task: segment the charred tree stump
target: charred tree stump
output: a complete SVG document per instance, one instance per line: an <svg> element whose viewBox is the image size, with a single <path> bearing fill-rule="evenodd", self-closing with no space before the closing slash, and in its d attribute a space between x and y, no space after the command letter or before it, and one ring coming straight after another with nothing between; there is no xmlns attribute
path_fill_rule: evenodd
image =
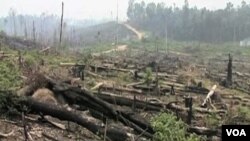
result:
<svg viewBox="0 0 250 141"><path fill-rule="evenodd" d="M172 84L171 87L170 93L171 95L175 95L175 93L174 86Z"/></svg>
<svg viewBox="0 0 250 141"><path fill-rule="evenodd" d="M63 30L62 32L63 28L63 20L64 8L64 4L62 1L62 9L61 18L60 31L60 38L59 39L60 47L62 46L61 42L62 44L62 34Z"/></svg>
<svg viewBox="0 0 250 141"><path fill-rule="evenodd" d="M80 77L82 81L83 81L85 77L84 74L84 70L81 70L80 73Z"/></svg>
<svg viewBox="0 0 250 141"><path fill-rule="evenodd" d="M202 82L198 82L197 87L198 87L202 88L203 86Z"/></svg>
<svg viewBox="0 0 250 141"><path fill-rule="evenodd" d="M19 67L21 70L22 66L22 60L21 51L19 49L18 54L18 61Z"/></svg>
<svg viewBox="0 0 250 141"><path fill-rule="evenodd" d="M28 141L28 133L26 124L24 114L22 111L22 122L23 126L22 124L24 131L24 140L27 141Z"/></svg>
<svg viewBox="0 0 250 141"><path fill-rule="evenodd" d="M132 109L133 107L133 112L137 111L136 110L136 95L134 95L134 97L133 101L134 99L133 104Z"/></svg>
<svg viewBox="0 0 250 141"><path fill-rule="evenodd" d="M228 87L232 86L232 58L233 58L229 53L229 59L227 71L226 85L226 87Z"/></svg>
<svg viewBox="0 0 250 141"><path fill-rule="evenodd" d="M139 76L138 77L138 73L137 69L134 73L134 79L137 80L138 80Z"/></svg>
<svg viewBox="0 0 250 141"><path fill-rule="evenodd" d="M187 110L188 115L187 119L187 123L190 125L192 121L192 108L193 102L192 97L186 97L185 100L185 107L189 108L188 112Z"/></svg>

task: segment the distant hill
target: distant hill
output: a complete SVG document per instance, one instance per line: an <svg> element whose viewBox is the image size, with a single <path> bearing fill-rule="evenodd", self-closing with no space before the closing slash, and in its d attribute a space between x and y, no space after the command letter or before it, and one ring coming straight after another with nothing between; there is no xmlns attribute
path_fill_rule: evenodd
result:
<svg viewBox="0 0 250 141"><path fill-rule="evenodd" d="M121 24L117 24L116 22L109 22L101 24L100 24L86 28L81 28L77 30L76 37L81 38L78 40L83 41L84 45L89 45L95 43L101 42L104 43L111 42L115 42L116 36L118 37L118 42L123 41L129 40L137 37L136 36L132 31L131 31Z"/></svg>
<svg viewBox="0 0 250 141"><path fill-rule="evenodd" d="M134 38L135 34L129 30L122 24L118 24L113 21L109 22L102 20L103 21L91 20L81 20L81 21L66 19L63 25L63 44L68 47L82 47L92 45L98 43L111 43L116 41L116 37L118 34L118 41L125 41ZM33 40L34 36L36 39L36 41L46 46L58 46L59 39L60 25L60 18L56 16L43 14L40 17L27 15L17 15L14 17L9 16L0 18L0 31L2 30L9 36L13 36L17 37L21 39L28 39ZM32 27L34 22L34 28Z"/></svg>

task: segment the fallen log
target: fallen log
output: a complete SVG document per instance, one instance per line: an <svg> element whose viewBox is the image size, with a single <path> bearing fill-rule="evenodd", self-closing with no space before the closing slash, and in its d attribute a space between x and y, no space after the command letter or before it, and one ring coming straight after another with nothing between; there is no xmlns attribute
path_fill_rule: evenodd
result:
<svg viewBox="0 0 250 141"><path fill-rule="evenodd" d="M37 113L41 113L44 115L49 115L57 118L61 120L65 120L74 122L86 128L95 134L103 136L105 131L103 127L100 125L98 125L94 122L92 122L85 118L80 115L74 113L74 112L66 110L65 108L54 105L53 106L51 105L39 102L31 98L28 98L24 100L21 103L27 106L32 112ZM106 132L108 138L109 138L114 141L118 141L122 140L124 141L129 138L130 134L118 129L108 128Z"/></svg>
<svg viewBox="0 0 250 141"><path fill-rule="evenodd" d="M195 133L199 135L215 136L220 136L219 131L215 129L210 129L205 127L201 127L193 126L194 127L190 126L192 127L188 127L187 131L193 133Z"/></svg>
<svg viewBox="0 0 250 141"><path fill-rule="evenodd" d="M127 73L128 72L132 73L133 71L134 70L124 69L111 67L97 66L93 65L89 65L89 66L94 72L95 69L105 71L111 71L109 70L123 72ZM71 63L62 63L61 61L60 66L81 66L85 67L86 65L85 64Z"/></svg>
<svg viewBox="0 0 250 141"><path fill-rule="evenodd" d="M131 120L124 118L122 114L121 116L121 111L117 111L113 106L98 98L93 96L91 93L85 90L76 90L79 92L75 92L74 93L75 89L71 89L64 92L63 91L64 96L67 95L66 97L69 98L69 96L76 95L77 98L73 98L72 100L78 99L78 102L75 104L79 104L84 105L90 108L98 111L111 118L115 120L118 120L123 123L123 124L132 128L140 134L141 132L145 136L150 138L154 137L151 135L154 133L149 133L150 130L149 129L145 129L139 126L135 123L131 122ZM146 130L147 131L143 133L144 130Z"/></svg>
<svg viewBox="0 0 250 141"><path fill-rule="evenodd" d="M210 91L206 88L194 86L186 86L184 91L189 92L191 92L201 94L206 94Z"/></svg>
<svg viewBox="0 0 250 141"><path fill-rule="evenodd" d="M196 107L193 107L193 110L200 113L209 114L210 114L216 113L221 114L219 113L224 114L227 112L224 110L212 110L204 109ZM187 111L190 109L181 106L179 105L174 104L176 103L169 103L167 106L167 108L179 111Z"/></svg>
<svg viewBox="0 0 250 141"><path fill-rule="evenodd" d="M146 83L144 82L135 82L133 83L127 84L126 86L128 87L138 85Z"/></svg>
<svg viewBox="0 0 250 141"><path fill-rule="evenodd" d="M45 116L43 120L58 128L62 130L66 130L66 129L65 125L58 123L48 119L47 119Z"/></svg>
<svg viewBox="0 0 250 141"><path fill-rule="evenodd" d="M48 133L43 132L42 135L50 140L55 141L59 141L57 139L52 136L47 134Z"/></svg>
<svg viewBox="0 0 250 141"><path fill-rule="evenodd" d="M176 79L177 77L177 75L173 75L165 73L158 73L158 75L157 73L158 77L163 79L167 78ZM139 73L138 74L139 79L140 78L144 78L145 75L147 75L143 72ZM152 76L155 77L156 77L156 73L153 73Z"/></svg>
<svg viewBox="0 0 250 141"><path fill-rule="evenodd" d="M99 78L104 78L102 76L97 74L90 71L87 71L86 69L85 73L94 77Z"/></svg>
<svg viewBox="0 0 250 141"><path fill-rule="evenodd" d="M48 51L51 47L49 47L49 46L39 51L41 53Z"/></svg>
<svg viewBox="0 0 250 141"><path fill-rule="evenodd" d="M101 82L99 83L90 89L92 90L92 91L100 88L104 83Z"/></svg>
<svg viewBox="0 0 250 141"><path fill-rule="evenodd" d="M155 88L154 84L148 86L146 85L134 85L133 88L142 90L145 94L149 92L154 92ZM171 90L171 86L165 85L160 85L160 90L161 94L165 94L166 92L170 92ZM176 92L178 91L182 92L185 90L182 88L177 88L179 87L173 89L177 90L176 91Z"/></svg>
<svg viewBox="0 0 250 141"><path fill-rule="evenodd" d="M183 84L171 82L163 81L160 83L165 85L177 87L184 88L186 86Z"/></svg>
<svg viewBox="0 0 250 141"><path fill-rule="evenodd" d="M133 88L138 89L140 89L144 91L151 91L151 93L154 89L154 88L151 84L150 86L144 85L134 85Z"/></svg>
<svg viewBox="0 0 250 141"><path fill-rule="evenodd" d="M14 130L10 131L12 132L6 133L1 133L0 131L0 138L6 138L14 134Z"/></svg>
<svg viewBox="0 0 250 141"><path fill-rule="evenodd" d="M148 129L152 128L152 127L145 129L139 126L135 123L134 123L130 120L123 117L120 113L122 111L119 111L113 107L113 106L93 95L90 91L83 89L82 89L75 87L70 87L69 85L65 84L60 84L48 77L47 78L48 80L53 86L52 90L56 93L58 94L62 94L66 99L72 103L85 106L89 108L97 111L115 120L118 120L123 123L123 124L132 128L137 132L140 134L143 133L143 135L149 138L151 138L153 137L153 133L150 133L151 130Z"/></svg>
<svg viewBox="0 0 250 141"><path fill-rule="evenodd" d="M101 88L101 90L116 91L121 92L126 92L134 94L142 94L142 92L143 91L134 89L126 88L118 87L114 87L106 85L103 85L99 88Z"/></svg>
<svg viewBox="0 0 250 141"><path fill-rule="evenodd" d="M121 106L125 106L132 107L135 101L136 103L136 108L141 109L152 111L156 111L160 112L161 111L169 112L171 111L167 110L170 109L174 111L187 111L190 109L174 104L176 103L171 102L167 104L161 103L151 103L139 100L136 99L136 100L119 96L111 95L109 93L101 92L92 92L95 94L100 98L112 104L116 104ZM224 110L211 110L203 109L198 107L194 107L194 111L205 114L209 114L218 113L224 114L227 112ZM165 107L168 108L169 109L166 109L165 108Z"/></svg>
<svg viewBox="0 0 250 141"><path fill-rule="evenodd" d="M136 108L140 109L156 111L161 111L163 110L164 112L164 105L155 103L150 103L138 100L137 99L135 100L123 97L116 96L107 94L108 93L102 92L92 92L98 97L103 100L108 102L112 104L116 104L118 105L132 107L135 101L136 105Z"/></svg>

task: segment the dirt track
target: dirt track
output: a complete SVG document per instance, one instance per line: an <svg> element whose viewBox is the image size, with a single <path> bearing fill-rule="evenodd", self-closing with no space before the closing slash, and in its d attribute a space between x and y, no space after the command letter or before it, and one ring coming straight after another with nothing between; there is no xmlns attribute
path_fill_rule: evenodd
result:
<svg viewBox="0 0 250 141"><path fill-rule="evenodd" d="M123 51L127 50L127 45L118 45L117 47L106 51L104 51L100 53L93 53L94 56L100 56L102 54L110 53L114 51ZM142 39L144 34L139 31L133 27L126 23L120 23L130 30L136 34L138 39L141 40Z"/></svg>
<svg viewBox="0 0 250 141"><path fill-rule="evenodd" d="M116 51L125 51L127 49L127 45L120 45L116 48L110 49L111 50L104 51L100 53L93 53L93 56L100 56L101 54L105 54L110 53Z"/></svg>
<svg viewBox="0 0 250 141"><path fill-rule="evenodd" d="M141 40L143 38L144 34L138 31L138 30L126 23L122 23L124 26L136 34L139 40Z"/></svg>

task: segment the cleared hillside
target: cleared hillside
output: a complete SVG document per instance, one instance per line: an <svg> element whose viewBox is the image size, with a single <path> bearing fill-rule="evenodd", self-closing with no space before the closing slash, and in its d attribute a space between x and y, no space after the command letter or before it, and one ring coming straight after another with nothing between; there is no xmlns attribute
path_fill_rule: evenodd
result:
<svg viewBox="0 0 250 141"><path fill-rule="evenodd" d="M85 43L83 44L85 45L89 45L97 43L104 43L115 42L116 36L118 37L118 42L125 41L132 39L136 39L136 35L130 30L125 27L125 26L121 24L117 24L116 22L110 22L106 23L93 26L86 28L78 29L77 34L78 34L77 37L79 37L81 42Z"/></svg>

